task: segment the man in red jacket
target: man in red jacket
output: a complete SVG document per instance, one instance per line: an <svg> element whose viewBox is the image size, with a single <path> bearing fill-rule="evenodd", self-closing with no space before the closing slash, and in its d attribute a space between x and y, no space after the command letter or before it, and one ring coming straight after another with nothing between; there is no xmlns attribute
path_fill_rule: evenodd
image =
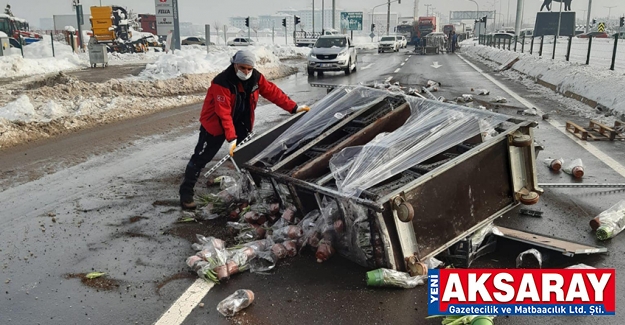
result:
<svg viewBox="0 0 625 325"><path fill-rule="evenodd" d="M214 78L208 90L200 116L201 125L199 139L194 152L186 168L183 182L180 187L180 201L182 209L195 209L196 205L194 201L194 187L199 177L201 171L215 156L225 141L227 141L230 155L232 156L238 142L242 141L252 130L254 123L256 106L260 95L292 114L310 111L307 106L299 106L279 89L276 85L267 80L261 73L254 69L256 58L252 52L244 50L237 52L231 61L232 63L229 67Z"/></svg>

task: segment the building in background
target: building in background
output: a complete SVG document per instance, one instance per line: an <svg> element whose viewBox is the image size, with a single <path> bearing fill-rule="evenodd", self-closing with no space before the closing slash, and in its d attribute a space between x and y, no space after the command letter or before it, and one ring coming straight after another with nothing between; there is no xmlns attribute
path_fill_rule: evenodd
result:
<svg viewBox="0 0 625 325"><path fill-rule="evenodd" d="M248 27L245 26L245 19L249 17L245 16L247 17L236 16L238 17L231 17L229 18L230 22L230 26L235 27L239 29L247 31ZM250 27L254 27L259 25L259 18L257 17L250 17Z"/></svg>
<svg viewBox="0 0 625 325"><path fill-rule="evenodd" d="M292 31L294 24L294 17L289 14L277 14L273 15L262 15L258 17L258 22L259 26L258 26L260 30L271 30L275 27L275 31L284 31L284 26L282 24L283 19L287 18L287 29Z"/></svg>
<svg viewBox="0 0 625 325"><path fill-rule="evenodd" d="M371 10L363 13L363 32L366 31L367 33L371 32L371 24L374 23L375 25L375 31L376 35L384 35L386 32L387 18L387 14L386 10L376 11L372 14ZM397 13L391 12L390 15L390 24L389 33L394 33L398 23L399 16Z"/></svg>
<svg viewBox="0 0 625 325"><path fill-rule="evenodd" d="M44 30L53 30L54 28L54 22L53 18L40 18L39 26L39 29Z"/></svg>
<svg viewBox="0 0 625 325"><path fill-rule="evenodd" d="M65 27L71 26L77 30L78 28L76 14L70 14L66 15L53 15L53 28L55 31L55 33L65 30ZM88 16L84 14L85 12L83 10L83 24L81 27L83 31L90 31L92 27L91 28L91 23Z"/></svg>
<svg viewBox="0 0 625 325"><path fill-rule="evenodd" d="M157 35L156 22L156 15L152 14L139 14L140 25L142 29L142 32L148 32Z"/></svg>

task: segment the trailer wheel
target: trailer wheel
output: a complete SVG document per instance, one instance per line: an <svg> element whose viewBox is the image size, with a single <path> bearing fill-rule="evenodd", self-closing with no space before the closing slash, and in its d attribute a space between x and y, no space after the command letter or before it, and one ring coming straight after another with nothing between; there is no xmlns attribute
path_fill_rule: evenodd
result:
<svg viewBox="0 0 625 325"><path fill-rule="evenodd" d="M512 139L512 145L515 147L528 147L532 144L532 140L531 136L527 135L514 135Z"/></svg>
<svg viewBox="0 0 625 325"><path fill-rule="evenodd" d="M525 205L532 205L537 204L540 198L539 194L535 192L530 192L527 194L521 195L519 199L520 202Z"/></svg>
<svg viewBox="0 0 625 325"><path fill-rule="evenodd" d="M414 217L414 209L410 203L406 202L403 202L399 205L398 205L396 209L398 218L403 222L407 223L412 221Z"/></svg>

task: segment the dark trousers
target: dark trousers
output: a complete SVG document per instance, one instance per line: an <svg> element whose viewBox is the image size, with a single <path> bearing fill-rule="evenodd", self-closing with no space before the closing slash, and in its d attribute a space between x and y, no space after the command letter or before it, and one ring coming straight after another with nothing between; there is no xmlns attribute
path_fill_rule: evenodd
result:
<svg viewBox="0 0 625 325"><path fill-rule="evenodd" d="M191 158L186 167L183 183L181 184L179 193L181 201L186 202L192 202L194 194L194 187L200 175L201 171L215 156L225 141L225 135L215 136L209 134L201 125L198 142L195 148L194 153ZM241 125L235 127L237 138L237 143L242 142L247 136L249 132L245 126Z"/></svg>

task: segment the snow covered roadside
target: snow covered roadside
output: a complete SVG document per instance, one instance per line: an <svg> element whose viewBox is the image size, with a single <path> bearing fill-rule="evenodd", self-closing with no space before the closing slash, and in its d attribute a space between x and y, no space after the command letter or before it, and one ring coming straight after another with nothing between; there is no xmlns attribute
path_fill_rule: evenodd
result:
<svg viewBox="0 0 625 325"><path fill-rule="evenodd" d="M625 86L625 76L617 72L606 70L601 70L583 65L542 57L532 56L527 53L523 54L477 45L469 41L462 44L462 53L479 60L494 62L499 65L509 62L516 58L520 59L511 68L516 71L530 77L556 86L559 93L564 94L568 92L579 95L596 102L612 111L618 115L625 115L625 97L621 93Z"/></svg>
<svg viewBox="0 0 625 325"><path fill-rule="evenodd" d="M90 83L79 80L62 72L39 80L14 84L0 88L0 148L40 138L48 137L71 130L84 128L117 120L148 114L158 110L201 102L212 78L229 65L229 59L237 49L231 48L216 48L207 54L205 48L192 48L167 54L163 54L138 77L123 79L113 79L103 83ZM259 47L251 49L257 54L258 68L269 79L280 78L297 72L297 68L290 65L281 64L280 58L275 55L272 48ZM298 55L285 49L281 52L286 56Z"/></svg>

